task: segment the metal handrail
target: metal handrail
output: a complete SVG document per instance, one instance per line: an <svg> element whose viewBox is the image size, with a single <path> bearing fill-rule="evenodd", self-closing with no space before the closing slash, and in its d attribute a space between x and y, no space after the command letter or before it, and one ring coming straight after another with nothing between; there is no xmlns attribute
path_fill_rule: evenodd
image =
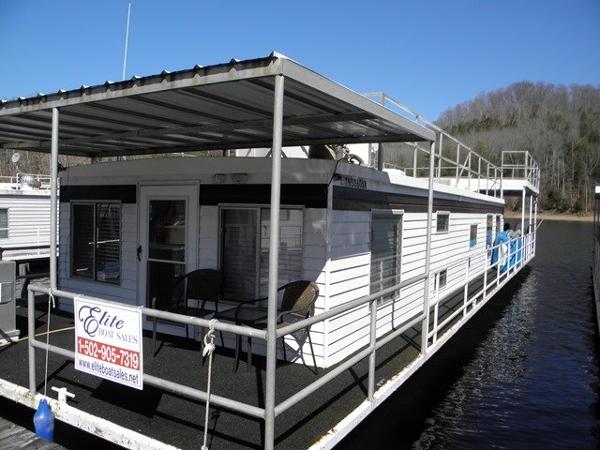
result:
<svg viewBox="0 0 600 450"><path fill-rule="evenodd" d="M434 123L426 119L422 116L395 99L382 92L374 92L362 94L385 107L387 102L401 111L402 115L436 132L438 137L436 141L438 149L435 153L436 163L433 174L439 183L441 178L442 170L455 169L456 186L466 169L469 182L466 189L471 190L471 179L477 179L477 191L484 190L489 196L490 192L496 198L501 190L489 187L490 180L493 186L500 185L499 181L502 168L497 166L462 142ZM449 140L456 145L456 159L451 159L444 155L444 139ZM408 144L414 147L413 160L413 177L417 177L417 168L418 150L428 154L429 150L422 148L418 143ZM468 152L462 163L461 159L461 149ZM452 165L451 167L441 166L444 161ZM481 189L481 179L486 183L485 188ZM407 172L412 168L403 168ZM475 161L476 168L471 167Z"/></svg>

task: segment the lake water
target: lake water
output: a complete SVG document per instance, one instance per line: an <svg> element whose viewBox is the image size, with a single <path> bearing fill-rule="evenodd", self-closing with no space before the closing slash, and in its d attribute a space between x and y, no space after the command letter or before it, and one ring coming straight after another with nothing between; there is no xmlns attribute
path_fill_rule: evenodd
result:
<svg viewBox="0 0 600 450"><path fill-rule="evenodd" d="M489 449L594 449L599 447L599 423L597 343L591 282L591 224L586 223L546 221L539 230L537 256L528 268L524 270L441 351L363 424L342 442L341 448Z"/></svg>

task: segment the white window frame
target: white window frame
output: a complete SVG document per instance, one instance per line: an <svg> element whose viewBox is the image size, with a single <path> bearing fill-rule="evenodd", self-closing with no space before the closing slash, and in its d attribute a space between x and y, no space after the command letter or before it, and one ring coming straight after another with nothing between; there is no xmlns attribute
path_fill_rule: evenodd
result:
<svg viewBox="0 0 600 450"><path fill-rule="evenodd" d="M74 200L70 202L70 215L69 219L70 223L70 248L69 246L70 257L68 262L69 268L70 278L92 283L101 283L105 285L118 287L122 285L123 265L123 202L116 200ZM98 280L96 277L96 250L97 240L96 213L96 204L115 204L119 206L119 228L120 234L119 257L119 282L117 283L105 280ZM90 205L94 206L93 222L94 236L94 241L92 261L93 269L93 278L78 275L73 271L74 257L74 220L73 207L78 205Z"/></svg>
<svg viewBox="0 0 600 450"><path fill-rule="evenodd" d="M449 233L450 229L450 215L451 215L450 211L436 211L436 229L435 233L438 234L445 234ZM439 230L438 224L439 224L438 218L440 215L447 216L447 229L443 230Z"/></svg>
<svg viewBox="0 0 600 450"><path fill-rule="evenodd" d="M397 284L402 283L402 264L404 228L404 218L405 210L399 209L371 209L370 245L369 277L369 290L370 294L374 294L371 290L372 283L371 278L372 252L372 244L373 240L372 229L373 219L375 215L386 216L399 216L400 220L399 222L400 232L400 236L396 243L397 244L396 255L398 263L397 272ZM398 299L395 298L387 299L377 298L377 305L386 305L392 303ZM398 293L401 291L398 288Z"/></svg>
<svg viewBox="0 0 600 450"><path fill-rule="evenodd" d="M445 269L438 271L439 275L434 276L434 293L440 292L444 289L446 288L447 284L448 273L448 269L446 267ZM438 279L441 280L442 278L442 273L445 273L443 286L440 282L440 286L438 286Z"/></svg>

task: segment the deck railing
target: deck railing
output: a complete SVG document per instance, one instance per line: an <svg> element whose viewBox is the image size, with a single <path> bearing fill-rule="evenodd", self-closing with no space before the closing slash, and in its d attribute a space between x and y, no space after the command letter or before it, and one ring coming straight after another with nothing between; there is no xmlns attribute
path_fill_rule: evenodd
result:
<svg viewBox="0 0 600 450"><path fill-rule="evenodd" d="M383 93L366 93L365 96L414 121L435 131L437 136L435 151L434 178L437 183L448 184L472 191L483 192L487 195L499 197L501 189L501 168L496 165L438 126L391 97ZM429 149L417 143L404 143L412 148L412 163L406 166L398 166L407 176L418 177L429 177L429 166L420 164L428 158Z"/></svg>
<svg viewBox="0 0 600 450"><path fill-rule="evenodd" d="M423 363L498 290L505 284L534 257L536 245L535 227L532 232L511 241L509 245L510 253L492 265L489 258L493 251L499 251L500 245L490 246L483 250L473 252L465 258L403 281L373 294L351 301L309 318L277 329L276 334L278 339L315 324L335 317L364 305L369 305L369 345L350 356L307 386L275 406L275 418L365 358L369 358L367 401L374 405L376 351L421 322L428 327L417 362ZM376 337L378 308L377 299L392 293L400 293L394 302L402 302L404 297L401 290L424 281L431 287L435 278L439 287L439 274L444 270L465 263L464 299L460 307L438 324L439 309L446 298L437 291L421 312L383 336ZM35 339L35 293L52 294L58 298L72 300L78 295L60 290L53 291L49 288L37 285L30 285L28 295L29 375L29 388L31 392L36 392L35 349L46 350L72 360L76 357L72 350L48 344ZM144 383L196 401L206 401L208 392L152 375L144 372ZM257 418L265 419L265 408L216 394L211 394L211 404ZM206 328L210 326L209 320L143 307L141 311L143 316ZM268 336L265 330L236 325L218 320L214 325L215 330L265 340ZM469 274L469 258L484 258L484 269ZM469 297L469 285L483 276L482 288ZM111 301L85 296L86 300L106 302ZM412 372L407 368L402 372L406 379ZM448 327L457 316L462 316L458 322ZM497 276L489 278L493 269ZM511 258L517 256L516 261L510 264ZM429 319L433 313L433 324ZM412 370L419 366L412 364Z"/></svg>
<svg viewBox="0 0 600 450"><path fill-rule="evenodd" d="M503 179L515 179L526 180L537 189L539 189L540 177L540 169L538 164L528 151L503 151L501 158L502 175Z"/></svg>

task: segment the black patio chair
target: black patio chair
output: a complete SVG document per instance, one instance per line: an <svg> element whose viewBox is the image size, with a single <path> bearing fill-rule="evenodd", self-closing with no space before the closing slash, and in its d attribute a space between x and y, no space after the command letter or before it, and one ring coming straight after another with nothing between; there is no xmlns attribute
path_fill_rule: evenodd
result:
<svg viewBox="0 0 600 450"><path fill-rule="evenodd" d="M203 317L210 314L217 315L219 302L223 299L223 276L220 271L212 269L197 269L182 276L175 279L169 292L173 292L180 284L185 282L183 299L179 301L174 301L166 296L158 299L156 297L152 299L152 308L185 315L199 317ZM152 338L154 353L156 356L156 347L157 319L154 317ZM214 309L206 309L206 302L214 303ZM190 299L196 301L198 306L189 306ZM222 332L220 332L221 342L224 343ZM188 338L188 327L186 324L186 338ZM161 321L175 323L171 321L160 319Z"/></svg>
<svg viewBox="0 0 600 450"><path fill-rule="evenodd" d="M315 303L319 294L319 288L315 282L304 280L289 283L279 288L278 292L283 291L281 303L277 316L277 326L281 327L314 316ZM237 324L263 329L267 327L267 308L256 304L267 301L267 297L254 300L244 301L234 310L226 311L218 315L219 319L233 321ZM299 355L304 365L308 367L304 358L302 349L307 338L310 346L315 372L318 371L310 331L310 326L292 334L299 346ZM237 335L234 371L238 368L241 346L241 336ZM251 366L252 352L252 338L247 337L248 350L247 355L247 369ZM284 359L287 360L285 340L281 338Z"/></svg>

